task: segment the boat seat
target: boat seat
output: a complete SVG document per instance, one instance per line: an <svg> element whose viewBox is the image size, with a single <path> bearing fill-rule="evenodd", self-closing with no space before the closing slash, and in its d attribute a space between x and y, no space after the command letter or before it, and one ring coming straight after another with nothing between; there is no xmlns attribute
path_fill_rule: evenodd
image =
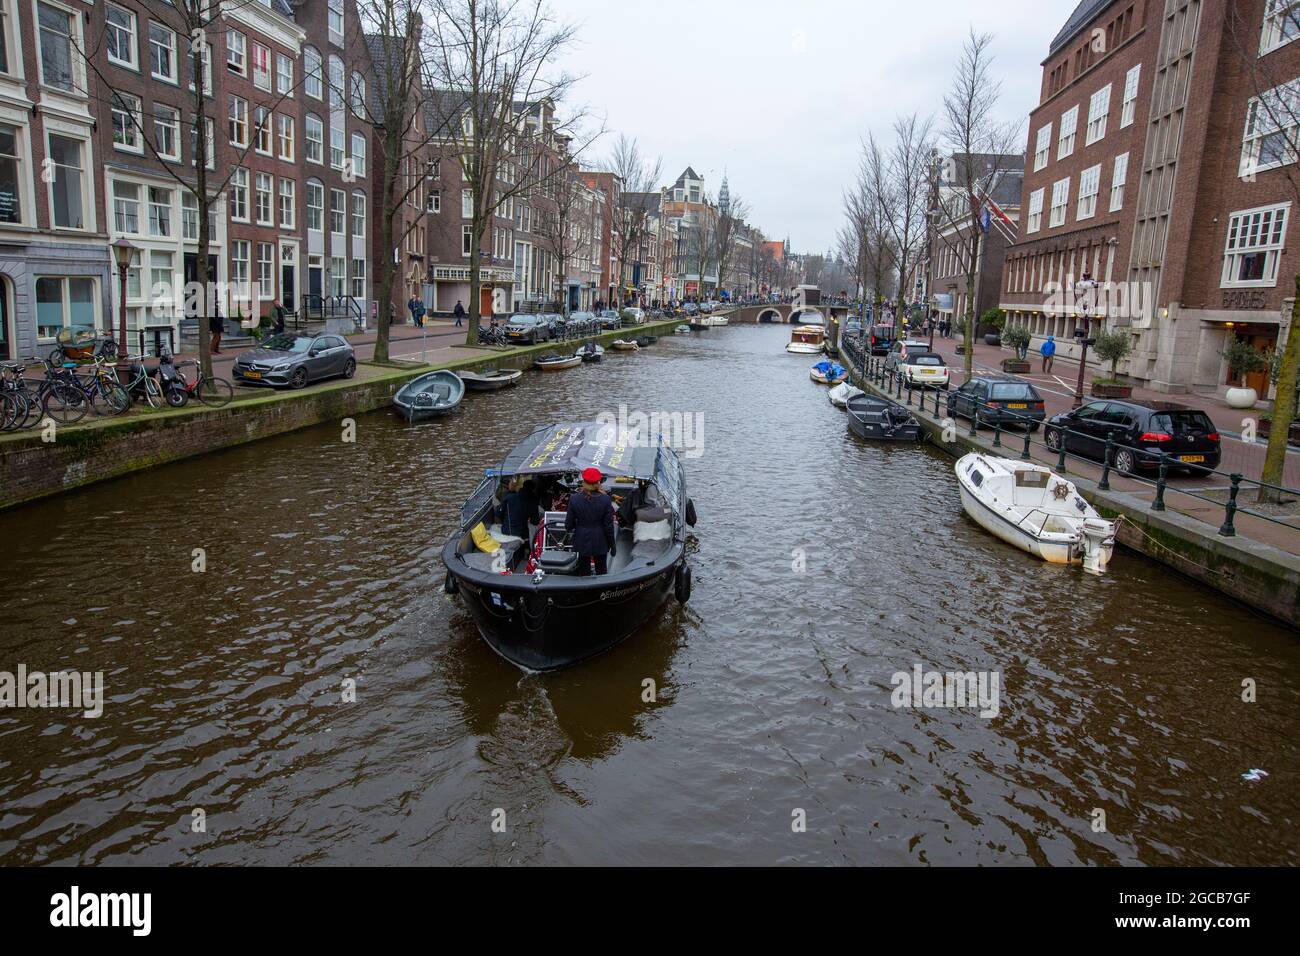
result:
<svg viewBox="0 0 1300 956"><path fill-rule="evenodd" d="M544 550L540 553L538 564L542 569L548 573L570 574L575 573L578 567L579 557L575 551L549 550Z"/></svg>

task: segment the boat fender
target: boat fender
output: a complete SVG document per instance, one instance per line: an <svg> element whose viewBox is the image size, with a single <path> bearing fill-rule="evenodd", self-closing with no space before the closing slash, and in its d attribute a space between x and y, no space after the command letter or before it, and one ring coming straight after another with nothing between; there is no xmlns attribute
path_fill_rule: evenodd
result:
<svg viewBox="0 0 1300 956"><path fill-rule="evenodd" d="M688 524L693 528L696 524L696 519L697 517L693 499L688 498L685 511L685 517Z"/></svg>
<svg viewBox="0 0 1300 956"><path fill-rule="evenodd" d="M454 595L458 593L458 583L450 571L447 571L444 582L444 592L450 595Z"/></svg>
<svg viewBox="0 0 1300 956"><path fill-rule="evenodd" d="M686 604L690 598L692 586L692 574L690 566L684 563L678 567L674 587L675 596L680 604Z"/></svg>

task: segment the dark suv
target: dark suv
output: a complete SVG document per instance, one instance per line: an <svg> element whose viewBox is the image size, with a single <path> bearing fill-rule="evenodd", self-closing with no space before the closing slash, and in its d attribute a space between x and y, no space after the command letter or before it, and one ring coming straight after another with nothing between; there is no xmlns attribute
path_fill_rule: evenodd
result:
<svg viewBox="0 0 1300 956"><path fill-rule="evenodd" d="M893 325L878 325L871 326L870 333L870 354L877 356L888 355L895 337Z"/></svg>
<svg viewBox="0 0 1300 956"><path fill-rule="evenodd" d="M1003 427L1010 425L1022 425L1035 432L1045 417L1044 399L1031 384L1015 377L995 375L975 375L955 390L948 392L947 413L950 418L960 416L973 419L976 427L999 424Z"/></svg>
<svg viewBox="0 0 1300 956"><path fill-rule="evenodd" d="M1050 448L1058 451L1063 438L1068 452L1100 460L1104 457L1107 435L1112 435L1116 448L1113 464L1120 473L1132 473L1140 470L1153 471L1158 468L1162 452L1174 457L1173 465L1193 471L1218 469L1221 458L1221 438L1211 419L1201 410L1171 402L1095 401L1051 419L1045 430L1045 441Z"/></svg>

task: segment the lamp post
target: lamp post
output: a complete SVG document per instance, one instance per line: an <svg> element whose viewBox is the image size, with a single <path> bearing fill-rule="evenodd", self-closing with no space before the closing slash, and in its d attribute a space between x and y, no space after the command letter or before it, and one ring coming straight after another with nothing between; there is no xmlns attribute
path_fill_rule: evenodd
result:
<svg viewBox="0 0 1300 956"><path fill-rule="evenodd" d="M120 287L118 318L119 324L118 349L120 359L125 360L127 353L127 321L126 314L127 278L132 259L138 248L124 238L120 238L111 246L118 270Z"/></svg>
<svg viewBox="0 0 1300 956"><path fill-rule="evenodd" d="M1082 278L1074 286L1076 299L1083 296L1078 306L1083 326L1076 325L1073 336L1080 341L1080 353L1079 368L1073 405L1075 409L1083 404L1083 387L1088 346L1095 344L1095 340L1088 337L1091 321L1089 296L1101 285L1091 278L1090 272L1085 271Z"/></svg>

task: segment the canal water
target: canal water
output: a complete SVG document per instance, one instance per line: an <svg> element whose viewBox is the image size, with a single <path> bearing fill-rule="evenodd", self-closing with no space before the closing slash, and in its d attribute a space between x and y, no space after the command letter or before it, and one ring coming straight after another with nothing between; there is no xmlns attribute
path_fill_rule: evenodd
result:
<svg viewBox="0 0 1300 956"><path fill-rule="evenodd" d="M666 338L638 355L610 353L603 364L526 378L511 392L470 396L456 418L412 428L385 411L358 418L355 444L334 423L90 488L2 515L0 669L103 671L103 716L53 709L0 710L0 863L333 863L1278 864L1299 862L1300 643L1292 633L1127 551L1103 578L1041 563L994 540L961 513L949 457L931 448L870 446L856 440L806 372L811 360L783 352L789 329L760 325ZM444 596L438 552L464 498L487 466L536 424L619 411L701 413L701 454L685 463L697 510L694 594L605 656L563 673L527 676L492 654L457 601ZM996 672L1000 682L999 709L893 707L893 674L922 670ZM1257 686L1258 702L1241 702L1244 680Z"/></svg>

